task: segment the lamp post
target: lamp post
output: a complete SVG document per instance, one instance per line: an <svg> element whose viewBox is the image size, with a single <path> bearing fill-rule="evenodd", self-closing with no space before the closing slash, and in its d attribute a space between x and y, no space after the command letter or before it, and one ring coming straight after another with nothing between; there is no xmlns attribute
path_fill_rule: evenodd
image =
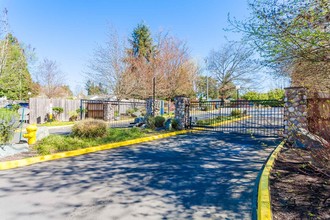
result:
<svg viewBox="0 0 330 220"><path fill-rule="evenodd" d="M206 93L207 91L206 96L206 100L210 99L209 98L209 83L208 76L206 76L207 85L207 89Z"/></svg>
<svg viewBox="0 0 330 220"><path fill-rule="evenodd" d="M206 75L206 100L210 99L209 98L209 78L207 74ZM209 60L205 59L205 62L206 68L205 68L207 71L207 67L208 61Z"/></svg>
<svg viewBox="0 0 330 220"><path fill-rule="evenodd" d="M239 99L239 93L240 85L236 85L237 99L238 101Z"/></svg>

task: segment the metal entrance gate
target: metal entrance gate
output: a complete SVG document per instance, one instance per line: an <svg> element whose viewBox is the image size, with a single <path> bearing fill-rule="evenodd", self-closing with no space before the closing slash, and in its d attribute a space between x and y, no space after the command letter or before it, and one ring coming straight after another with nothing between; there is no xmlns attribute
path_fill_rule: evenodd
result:
<svg viewBox="0 0 330 220"><path fill-rule="evenodd" d="M239 100L235 101L201 101L197 102L191 101L189 106L190 122L191 128L200 128L208 130L218 131L232 133L243 133L255 135L270 136L281 136L284 128L284 101L278 100Z"/></svg>

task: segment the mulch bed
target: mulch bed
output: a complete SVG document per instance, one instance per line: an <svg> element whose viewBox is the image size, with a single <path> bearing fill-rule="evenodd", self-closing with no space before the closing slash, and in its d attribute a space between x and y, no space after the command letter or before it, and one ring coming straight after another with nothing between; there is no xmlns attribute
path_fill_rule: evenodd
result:
<svg viewBox="0 0 330 220"><path fill-rule="evenodd" d="M271 173L270 179L271 201L272 205L273 219L330 219L330 178L318 173L311 169L309 164L311 152L309 150L298 148L292 148L286 145L282 150L277 159Z"/></svg>
<svg viewBox="0 0 330 220"><path fill-rule="evenodd" d="M23 159L25 158L39 156L37 152L37 151L31 149L27 152L24 152L20 153L5 157L1 158L0 157L0 162L15 160Z"/></svg>

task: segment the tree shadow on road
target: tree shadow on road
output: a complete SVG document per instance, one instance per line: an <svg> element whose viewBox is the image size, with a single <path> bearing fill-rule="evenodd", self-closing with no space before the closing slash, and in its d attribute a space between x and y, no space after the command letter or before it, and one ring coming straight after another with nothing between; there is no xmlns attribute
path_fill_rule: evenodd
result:
<svg viewBox="0 0 330 220"><path fill-rule="evenodd" d="M255 179L264 162L278 140L269 138L252 138L246 135L237 135L207 132L203 132L195 134L183 135L157 141L90 154L82 156L54 161L8 171L0 172L0 203L2 207L6 206L6 200L13 201L16 197L21 199L15 203L28 203L27 208L14 211L7 210L5 214L17 219L32 216L38 216L62 218L88 218L92 216L97 216L109 219L190 219L199 218L212 219L216 218L224 219L251 218L252 198Z"/></svg>

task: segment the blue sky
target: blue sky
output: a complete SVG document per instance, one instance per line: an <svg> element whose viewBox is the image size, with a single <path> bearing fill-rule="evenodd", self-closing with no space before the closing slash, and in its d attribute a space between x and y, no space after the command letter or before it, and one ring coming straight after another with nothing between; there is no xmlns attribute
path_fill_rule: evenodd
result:
<svg viewBox="0 0 330 220"><path fill-rule="evenodd" d="M122 36L129 36L136 25L143 20L149 27L154 35L161 30L167 31L179 38L186 41L191 51L192 57L201 62L211 49L218 47L226 42L226 38L236 40L240 38L238 34L224 31L223 28L228 27L227 18L228 13L240 19L248 16L247 0L0 0L0 9L7 8L10 27L11 32L22 42L36 48L36 54L40 62L45 57L59 62L62 71L67 75L66 82L74 92L78 85L84 87L85 77L83 73L96 45L105 42L108 23L112 24Z"/></svg>

